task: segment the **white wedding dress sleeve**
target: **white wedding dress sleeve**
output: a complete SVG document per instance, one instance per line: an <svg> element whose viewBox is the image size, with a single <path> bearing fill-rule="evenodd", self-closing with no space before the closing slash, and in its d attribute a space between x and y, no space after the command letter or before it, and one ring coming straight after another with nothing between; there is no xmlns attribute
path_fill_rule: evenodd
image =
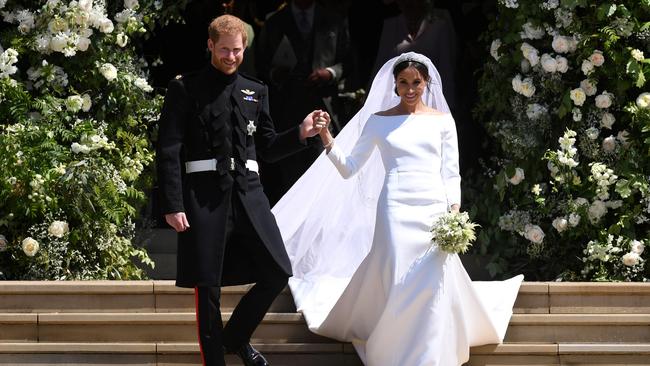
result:
<svg viewBox="0 0 650 366"><path fill-rule="evenodd" d="M519 276L505 281L472 282L457 255L439 251L430 241L430 226L437 216L447 211L450 204L460 202L460 176L458 172L458 151L454 120L449 113L433 115L380 116L362 109L339 134L329 154L322 154L305 174L273 208L294 272L289 285L297 307L313 332L353 344L364 364L374 366L458 366L468 360L470 346L502 342L512 313L512 308L523 278ZM391 79L375 80L368 99L381 101L380 105L393 103ZM376 83L384 83L379 94L373 95ZM426 103L444 111L443 104L432 102Z"/></svg>

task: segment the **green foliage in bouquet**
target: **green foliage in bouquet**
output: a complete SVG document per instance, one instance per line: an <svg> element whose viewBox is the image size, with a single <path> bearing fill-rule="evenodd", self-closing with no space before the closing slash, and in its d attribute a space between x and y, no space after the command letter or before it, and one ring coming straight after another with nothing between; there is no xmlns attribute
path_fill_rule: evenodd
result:
<svg viewBox="0 0 650 366"><path fill-rule="evenodd" d="M650 269L645 266L643 247L650 242L650 85L647 81L650 68L650 1L526 0L498 0L498 13L484 37L487 61L481 71L479 86L480 100L475 110L476 117L483 123L493 142L489 153L493 158L483 162L484 170L480 176L474 177L468 198L475 203L471 210L484 228L477 241L479 251L492 255L491 275L506 277L515 273L524 273L530 279L644 281L650 277Z"/></svg>
<svg viewBox="0 0 650 366"><path fill-rule="evenodd" d="M150 165L154 159L149 134L158 118L163 97L155 95L147 80L147 61L140 55L139 42L159 24L172 20L169 10L161 11L162 1L128 0L106 3L96 0L0 1L3 31L0 35L0 165L0 279L138 279L144 276L142 269L134 263L134 258L147 265L153 265L146 252L134 244L135 227L134 219L145 199L144 191L151 183Z"/></svg>
<svg viewBox="0 0 650 366"><path fill-rule="evenodd" d="M450 212L437 217L430 231L432 232L431 240L432 244L437 246L443 251L449 253L466 253L476 238L475 229L479 225L471 221L467 212Z"/></svg>

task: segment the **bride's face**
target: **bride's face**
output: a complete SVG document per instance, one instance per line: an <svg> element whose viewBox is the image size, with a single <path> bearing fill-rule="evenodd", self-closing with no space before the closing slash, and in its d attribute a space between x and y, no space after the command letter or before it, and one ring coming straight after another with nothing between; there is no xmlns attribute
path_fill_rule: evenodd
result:
<svg viewBox="0 0 650 366"><path fill-rule="evenodd" d="M402 102L408 105L414 105L421 101L421 97L424 92L426 85L426 81L419 71L414 67L407 67L398 74L396 78L396 87L397 93L400 97Z"/></svg>

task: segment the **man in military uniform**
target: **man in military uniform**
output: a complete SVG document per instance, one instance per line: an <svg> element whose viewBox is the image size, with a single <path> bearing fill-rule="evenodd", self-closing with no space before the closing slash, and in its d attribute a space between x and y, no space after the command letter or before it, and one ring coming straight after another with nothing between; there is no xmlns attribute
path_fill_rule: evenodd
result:
<svg viewBox="0 0 650 366"><path fill-rule="evenodd" d="M278 228L257 174L257 157L269 161L274 161L308 148L314 136L329 122L329 114L318 110L308 114L299 126L280 134L275 131L270 117L267 86L236 71L242 62L247 36L241 20L231 15L223 15L212 21L209 27L208 47L211 53L211 62L202 70L177 77L169 83L161 116L157 155L162 207L166 222L179 232L176 286L195 288L196 308L202 359L205 366L225 365L224 352L235 353L248 365L269 365L264 357L249 344L251 335L263 318L275 297L282 291L291 275L291 266ZM238 304L226 326L222 325L220 309L220 286L234 285L256 283Z"/></svg>

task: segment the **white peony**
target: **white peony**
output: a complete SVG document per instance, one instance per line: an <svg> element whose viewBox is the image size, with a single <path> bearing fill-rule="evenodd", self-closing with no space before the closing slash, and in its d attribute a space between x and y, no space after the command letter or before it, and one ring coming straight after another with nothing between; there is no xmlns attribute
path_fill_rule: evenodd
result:
<svg viewBox="0 0 650 366"><path fill-rule="evenodd" d="M603 55L602 51L599 50L595 50L589 58L590 61L594 66L599 67L603 65L605 61L604 55Z"/></svg>
<svg viewBox="0 0 650 366"><path fill-rule="evenodd" d="M585 79L580 82L580 86L583 90L587 96L592 96L596 94L597 90L597 88L595 82L589 79Z"/></svg>
<svg viewBox="0 0 650 366"><path fill-rule="evenodd" d="M514 185L518 185L519 184L525 179L524 170L518 167L515 170L515 174L511 177L509 178L509 182Z"/></svg>
<svg viewBox="0 0 650 366"><path fill-rule="evenodd" d="M634 48L631 52L631 55L635 60L640 62L644 60L644 54L641 50L635 49Z"/></svg>
<svg viewBox="0 0 650 366"><path fill-rule="evenodd" d="M28 256L33 257L38 252L39 248L39 243L31 237L26 237L22 242L22 249L24 253Z"/></svg>
<svg viewBox="0 0 650 366"><path fill-rule="evenodd" d="M99 68L102 75L109 81L111 81L117 78L117 71L116 67L109 63L104 63Z"/></svg>
<svg viewBox="0 0 650 366"><path fill-rule="evenodd" d="M578 225L580 223L581 217L579 214L575 213L571 213L569 216L569 220L568 221L571 226L574 227Z"/></svg>
<svg viewBox="0 0 650 366"><path fill-rule="evenodd" d="M616 140L614 136L610 134L610 136L604 139L602 143L602 147L605 152L612 152L615 150L616 146Z"/></svg>
<svg viewBox="0 0 650 366"><path fill-rule="evenodd" d="M606 112L602 114L600 126L604 128L611 129L613 125L616 120L613 114L609 113L610 112Z"/></svg>
<svg viewBox="0 0 650 366"><path fill-rule="evenodd" d="M553 73L558 71L558 65L556 59L554 58L550 55L545 53L541 57L541 63L542 67L546 72Z"/></svg>
<svg viewBox="0 0 650 366"><path fill-rule="evenodd" d="M65 106L68 111L72 112L76 112L82 109L83 103L83 99L81 96L77 95L72 95L67 98L65 102Z"/></svg>
<svg viewBox="0 0 650 366"><path fill-rule="evenodd" d="M581 69L584 75L588 75L592 73L594 69L594 66L592 62L588 60L583 60L581 67Z"/></svg>
<svg viewBox="0 0 650 366"><path fill-rule="evenodd" d="M149 92L153 90L153 89L147 82L144 78L139 77L134 80L134 85L142 90L146 92Z"/></svg>
<svg viewBox="0 0 650 366"><path fill-rule="evenodd" d="M638 254L634 252L630 252L623 255L622 259L621 259L624 265L629 266L634 266L639 264L641 259L639 255L640 254Z"/></svg>
<svg viewBox="0 0 650 366"><path fill-rule="evenodd" d="M569 67L568 61L565 57L561 56L556 56L555 61L556 59L557 67L557 71L562 72L560 73L565 73L568 71Z"/></svg>
<svg viewBox="0 0 650 366"><path fill-rule="evenodd" d="M81 108L84 112L88 112L90 109L92 105L92 102L90 97L88 94L84 94L83 96L82 94L82 106Z"/></svg>
<svg viewBox="0 0 650 366"><path fill-rule="evenodd" d="M648 92L644 92L639 95L636 100L636 105L640 108L645 108L643 109L650 107L650 93Z"/></svg>
<svg viewBox="0 0 650 366"><path fill-rule="evenodd" d="M613 94L612 94L605 91L601 94L595 97L595 106L601 109L605 109L611 107L611 106L613 102Z"/></svg>
<svg viewBox="0 0 650 366"><path fill-rule="evenodd" d="M125 47L127 44L128 40L128 36L121 32L116 36L116 44L120 47Z"/></svg>
<svg viewBox="0 0 650 366"><path fill-rule="evenodd" d="M52 236L59 238L61 238L66 234L69 232L69 226L67 222L63 221L53 221L50 225L48 229L48 233Z"/></svg>
<svg viewBox="0 0 650 366"><path fill-rule="evenodd" d="M111 20L107 18L103 18L105 19L101 19L99 23L99 30L103 33L110 33L114 30L114 26Z"/></svg>
<svg viewBox="0 0 650 366"><path fill-rule="evenodd" d="M565 53L569 52L570 47L570 43L568 38L564 36L559 35L555 35L552 42L552 47L555 52L560 53Z"/></svg>
<svg viewBox="0 0 650 366"><path fill-rule="evenodd" d="M498 51L502 43L500 39L496 39L492 41L490 48L490 53L493 58L497 61L498 61L501 56L499 55Z"/></svg>
<svg viewBox="0 0 650 366"><path fill-rule="evenodd" d="M568 228L568 222L566 218L562 217L558 217L552 221L552 226L560 233L564 231Z"/></svg>
<svg viewBox="0 0 650 366"><path fill-rule="evenodd" d="M584 103L586 99L586 95L583 89L581 88L577 88L570 91L570 97L574 104L578 106L582 106Z"/></svg>
<svg viewBox="0 0 650 366"><path fill-rule="evenodd" d="M78 50L83 52L87 51L88 48L91 42L91 41L89 38L85 37L80 37L76 45Z"/></svg>
<svg viewBox="0 0 650 366"><path fill-rule="evenodd" d="M545 236L545 235L542 229L537 225L527 224L524 229L525 230L524 237L532 242L537 244L541 244L542 243Z"/></svg>
<svg viewBox="0 0 650 366"><path fill-rule="evenodd" d="M633 240L630 244L631 248L631 252L641 255L644 251L645 246L644 246L643 242L637 240Z"/></svg>

